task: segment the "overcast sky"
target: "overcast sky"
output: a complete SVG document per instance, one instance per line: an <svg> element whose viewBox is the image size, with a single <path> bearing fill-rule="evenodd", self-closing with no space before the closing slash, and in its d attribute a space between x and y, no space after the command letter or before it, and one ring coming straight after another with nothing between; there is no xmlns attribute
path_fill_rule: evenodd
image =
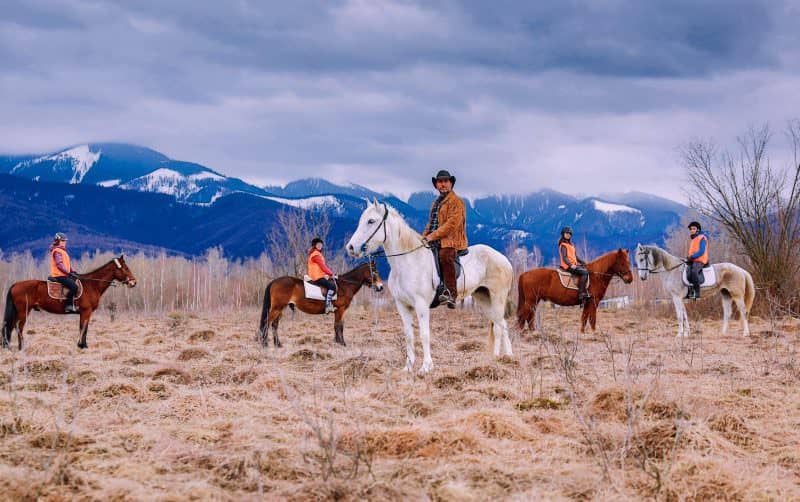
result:
<svg viewBox="0 0 800 502"><path fill-rule="evenodd" d="M302 177L317 176L401 194L430 187L430 177L437 169L448 169L458 177L458 190L469 195L528 192L547 187L570 193L640 190L681 200L680 145L702 137L728 143L751 126L768 121L777 132L800 113L800 68L799 3L791 0L650 2L613 0L579 1L439 1L357 0L345 1L51 0L0 0L0 151L41 153L88 141L123 141L151 147L173 158L196 162L258 184L282 183Z"/></svg>

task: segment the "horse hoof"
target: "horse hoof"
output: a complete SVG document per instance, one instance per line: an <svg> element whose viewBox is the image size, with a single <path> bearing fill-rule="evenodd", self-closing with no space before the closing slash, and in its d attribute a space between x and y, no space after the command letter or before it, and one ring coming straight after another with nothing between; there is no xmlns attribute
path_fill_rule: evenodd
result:
<svg viewBox="0 0 800 502"><path fill-rule="evenodd" d="M79 349L84 349L88 348L88 344L79 342L77 345Z"/></svg>
<svg viewBox="0 0 800 502"><path fill-rule="evenodd" d="M282 348L282 343L278 341L275 342L275 347L278 348Z"/></svg>
<svg viewBox="0 0 800 502"><path fill-rule="evenodd" d="M343 346L346 346L346 344L344 340L342 339L335 339L334 342Z"/></svg>

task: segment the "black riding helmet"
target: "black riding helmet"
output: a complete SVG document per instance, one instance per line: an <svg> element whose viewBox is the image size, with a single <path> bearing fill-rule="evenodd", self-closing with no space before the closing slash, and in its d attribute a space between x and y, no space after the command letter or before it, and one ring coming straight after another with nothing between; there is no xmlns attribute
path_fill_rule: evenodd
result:
<svg viewBox="0 0 800 502"><path fill-rule="evenodd" d="M319 237L314 237L311 242L311 246L312 248L316 246L317 243L324 243L323 239L322 239Z"/></svg>
<svg viewBox="0 0 800 502"><path fill-rule="evenodd" d="M568 233L572 234L573 232L572 228L569 226L564 226L561 230L561 232L560 232L562 236L566 233Z"/></svg>
<svg viewBox="0 0 800 502"><path fill-rule="evenodd" d="M702 228L700 223L696 221L693 221L688 224L687 228L696 227L700 232L702 229Z"/></svg>

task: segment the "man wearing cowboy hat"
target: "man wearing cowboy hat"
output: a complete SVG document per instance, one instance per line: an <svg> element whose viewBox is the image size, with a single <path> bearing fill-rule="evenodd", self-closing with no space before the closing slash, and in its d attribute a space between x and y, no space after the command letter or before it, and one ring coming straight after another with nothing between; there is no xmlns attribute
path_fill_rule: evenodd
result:
<svg viewBox="0 0 800 502"><path fill-rule="evenodd" d="M434 252L438 257L439 273L441 281L432 307L446 301L448 308L455 308L455 300L457 299L456 260L459 252L467 249L466 224L466 210L463 202L452 189L457 179L445 170L441 170L432 179L432 183L439 193L439 197L433 202L430 212L429 222L423 233L423 242L429 243Z"/></svg>

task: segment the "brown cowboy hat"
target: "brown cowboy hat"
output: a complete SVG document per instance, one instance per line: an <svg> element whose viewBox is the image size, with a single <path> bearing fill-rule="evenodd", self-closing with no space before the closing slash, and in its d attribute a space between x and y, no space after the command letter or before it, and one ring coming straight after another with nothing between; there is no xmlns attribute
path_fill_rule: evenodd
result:
<svg viewBox="0 0 800 502"><path fill-rule="evenodd" d="M442 179L449 179L453 185L454 185L456 181L456 177L451 175L447 170L440 170L437 174L436 176L431 178L433 186L434 185L435 186L437 180Z"/></svg>

